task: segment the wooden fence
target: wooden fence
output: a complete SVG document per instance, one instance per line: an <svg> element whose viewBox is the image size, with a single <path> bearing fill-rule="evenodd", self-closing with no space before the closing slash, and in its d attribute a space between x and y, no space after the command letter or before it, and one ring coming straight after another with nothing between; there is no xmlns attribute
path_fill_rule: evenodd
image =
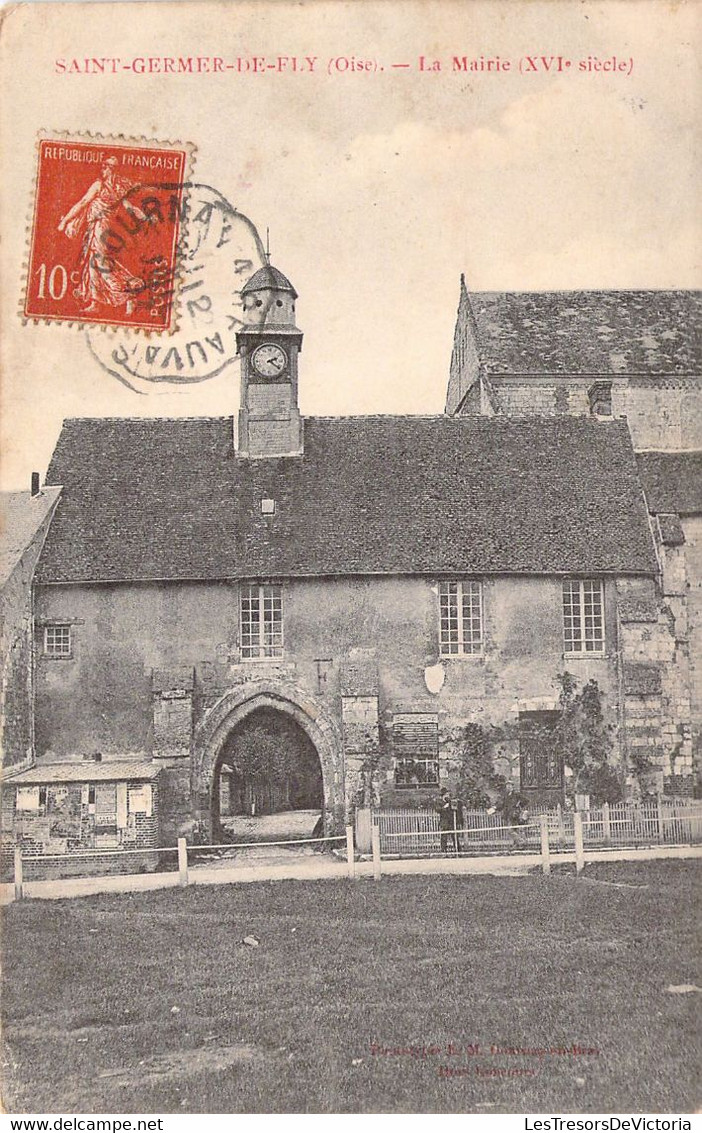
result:
<svg viewBox="0 0 702 1133"><path fill-rule="evenodd" d="M680 845L702 842L702 801L686 802L658 798L639 802L624 802L579 812L582 820L583 842L584 846L646 846L654 844ZM538 824L541 812L547 817L549 842L553 850L572 849L574 845L574 811L559 807L555 809L530 814L528 822L520 826L507 826L500 813L474 810L463 810L463 830L457 835L462 852L481 851L507 852L538 847L540 839ZM440 853L442 849L438 814L432 810L415 808L391 809L381 808L375 812L378 822L381 853L386 856L414 856Z"/></svg>

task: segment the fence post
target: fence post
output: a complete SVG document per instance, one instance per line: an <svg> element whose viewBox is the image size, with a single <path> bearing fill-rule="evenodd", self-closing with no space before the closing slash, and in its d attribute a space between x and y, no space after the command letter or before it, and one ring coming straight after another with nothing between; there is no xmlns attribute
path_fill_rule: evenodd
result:
<svg viewBox="0 0 702 1133"><path fill-rule="evenodd" d="M540 821L541 846L542 868L544 875L550 875L551 870L550 861L549 831L548 824L548 816L544 814L540 814Z"/></svg>
<svg viewBox="0 0 702 1133"><path fill-rule="evenodd" d="M23 866L21 845L16 844L14 848L14 894L15 900L20 900L24 897L23 880Z"/></svg>
<svg viewBox="0 0 702 1133"><path fill-rule="evenodd" d="M582 817L580 813L576 811L573 816L574 826L575 859L576 863L576 873L579 874L584 869L584 857L583 838Z"/></svg>
<svg viewBox="0 0 702 1133"><path fill-rule="evenodd" d="M609 802L604 802L602 806L603 832L603 837L605 844L609 845L611 840L610 809Z"/></svg>
<svg viewBox="0 0 702 1133"><path fill-rule="evenodd" d="M662 799L662 795L658 792L657 799L657 812L658 828L659 842L664 842L664 813Z"/></svg>
<svg viewBox="0 0 702 1133"><path fill-rule="evenodd" d="M352 825L346 825L346 846L347 852L348 874L349 879L353 879L356 877L354 843L354 829Z"/></svg>
<svg viewBox="0 0 702 1133"><path fill-rule="evenodd" d="M183 887L188 885L188 867L187 844L185 837L178 837L178 857L179 879L179 885Z"/></svg>
<svg viewBox="0 0 702 1133"><path fill-rule="evenodd" d="M373 820L371 832L373 868L373 879L378 881L381 877L380 835L379 828L379 824L377 819L377 815L373 815Z"/></svg>

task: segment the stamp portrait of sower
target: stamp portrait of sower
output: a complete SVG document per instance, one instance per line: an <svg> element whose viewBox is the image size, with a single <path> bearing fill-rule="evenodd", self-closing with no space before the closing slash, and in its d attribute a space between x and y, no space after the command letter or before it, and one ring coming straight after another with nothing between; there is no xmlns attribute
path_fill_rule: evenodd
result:
<svg viewBox="0 0 702 1133"><path fill-rule="evenodd" d="M175 327L182 223L186 208L184 187L191 164L191 147L181 144L89 136L72 139L62 137L40 138L37 148L37 167L22 318L170 332Z"/></svg>
<svg viewBox="0 0 702 1133"><path fill-rule="evenodd" d="M79 263L80 281L74 293L86 313L96 311L99 302L117 307L124 305L128 316L133 312L135 296L144 290L146 283L118 261L117 254L108 252L111 219L115 210L121 206L140 223L149 223L149 215L129 200L129 194L135 187L134 183L117 174L118 158L108 156L101 169L100 176L60 220L57 227L71 239L82 235L82 244Z"/></svg>

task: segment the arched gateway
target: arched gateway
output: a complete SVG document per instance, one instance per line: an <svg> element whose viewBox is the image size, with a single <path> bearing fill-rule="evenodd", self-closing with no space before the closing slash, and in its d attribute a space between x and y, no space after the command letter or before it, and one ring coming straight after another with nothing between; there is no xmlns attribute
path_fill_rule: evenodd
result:
<svg viewBox="0 0 702 1133"><path fill-rule="evenodd" d="M324 833L343 827L344 785L341 741L334 723L315 700L299 687L291 684L261 680L247 683L228 690L206 713L196 730L192 766L191 793L195 818L209 841L215 836L216 816L216 792L215 777L223 750L230 736L251 716L266 710L282 713L300 727L316 750L322 772Z"/></svg>

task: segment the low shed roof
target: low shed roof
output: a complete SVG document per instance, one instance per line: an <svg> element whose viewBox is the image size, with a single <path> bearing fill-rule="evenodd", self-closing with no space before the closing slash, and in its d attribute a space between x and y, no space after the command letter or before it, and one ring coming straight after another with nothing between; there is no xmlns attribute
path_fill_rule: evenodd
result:
<svg viewBox="0 0 702 1133"><path fill-rule="evenodd" d="M148 780L156 778L161 769L160 765L147 761L116 761L96 762L87 760L78 762L63 762L40 764L14 775L8 775L3 778L9 785L16 786L77 782L88 783L111 781L121 781Z"/></svg>

